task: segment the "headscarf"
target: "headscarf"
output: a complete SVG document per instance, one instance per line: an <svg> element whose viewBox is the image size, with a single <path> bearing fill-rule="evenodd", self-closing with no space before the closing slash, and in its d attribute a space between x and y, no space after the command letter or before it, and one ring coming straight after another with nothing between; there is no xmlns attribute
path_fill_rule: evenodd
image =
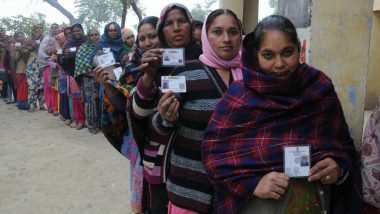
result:
<svg viewBox="0 0 380 214"><path fill-rule="evenodd" d="M194 40L194 25L192 17L190 12L187 8L187 7L181 4L177 3L172 3L163 8L163 9L160 15L159 20L156 27L158 36L159 36L160 41L163 48L169 48L163 33L163 29L167 16L170 11L174 9L178 9L182 11L189 22L191 27L190 34L190 42L188 46L183 48L185 48L185 60L197 59L202 52L201 48Z"/></svg>
<svg viewBox="0 0 380 214"><path fill-rule="evenodd" d="M79 83L81 79L77 79L83 74L90 73L92 72L94 67L93 64L93 60L96 53L98 44L93 43L89 40L91 31L89 31L88 37L88 41L82 45L80 47L76 55L75 64L75 71L74 76Z"/></svg>
<svg viewBox="0 0 380 214"><path fill-rule="evenodd" d="M74 38L74 36L72 36L69 38L64 46L64 49L67 49L73 47L80 47L86 40L85 35L84 37L84 33L80 38ZM72 29L76 28L80 28L82 31L83 33L83 28L81 24L75 24L71 27Z"/></svg>
<svg viewBox="0 0 380 214"><path fill-rule="evenodd" d="M300 64L290 77L284 80L261 71L252 65L253 61L252 56L243 50L243 73L244 81L233 82L221 100L209 121L202 145L202 158L207 172L217 191L217 201L218 213L238 213L247 203L260 180L264 175L272 171L283 172L283 146L288 145L310 145L311 159L313 164L328 157L333 158L339 166L350 172L350 177L339 188L344 189L344 194L352 200L360 200L361 185L356 164L356 153L343 112L342 108L331 81L323 72L305 64ZM351 201L355 208L355 201Z"/></svg>
<svg viewBox="0 0 380 214"><path fill-rule="evenodd" d="M132 35L134 35L133 31L132 30L128 28L125 28L121 30L123 43L125 44L126 50L128 53L131 50L132 46L127 45L125 42L126 38Z"/></svg>
<svg viewBox="0 0 380 214"><path fill-rule="evenodd" d="M127 28L125 28L121 30L122 35L122 39L125 43L126 38L132 35L134 35L134 33L131 29Z"/></svg>
<svg viewBox="0 0 380 214"><path fill-rule="evenodd" d="M5 31L4 36L0 37L0 42L3 43L4 46L6 46L10 43L13 43L14 41L13 37L8 35L6 35L6 32L4 28L0 28L1 29Z"/></svg>
<svg viewBox="0 0 380 214"><path fill-rule="evenodd" d="M40 44L38 51L38 56L37 58L40 68L46 67L48 65L47 62L50 57L46 52L46 50L45 50L47 46L54 46L56 42L57 42L55 36L57 35L53 35L51 28L52 27L50 27L48 35L44 37L41 43ZM51 26L55 25L59 26L55 23L54 22Z"/></svg>
<svg viewBox="0 0 380 214"><path fill-rule="evenodd" d="M120 61L121 54L128 49L127 48L127 47L122 39L121 30L119 25L115 22L110 22L112 23L107 24L104 29L104 33L101 38L99 44L99 50L101 50L104 48L110 48L114 55L116 61ZM112 39L110 38L108 34L110 25L114 25L117 31L117 35L116 38Z"/></svg>
<svg viewBox="0 0 380 214"><path fill-rule="evenodd" d="M43 36L43 31L41 34L37 34L35 29L37 25L38 27L39 25L43 26L40 24L37 24L33 25L33 26L31 38L32 36L33 40L40 40L42 39L44 35Z"/></svg>
<svg viewBox="0 0 380 214"><path fill-rule="evenodd" d="M202 46L203 54L200 55L199 60L205 64L211 67L221 69L231 69L234 80L241 80L242 78L242 72L240 67L241 57L240 51L233 59L227 61L225 60L220 59L214 51L211 46L208 39L206 27L205 23L202 28L202 36L201 34Z"/></svg>

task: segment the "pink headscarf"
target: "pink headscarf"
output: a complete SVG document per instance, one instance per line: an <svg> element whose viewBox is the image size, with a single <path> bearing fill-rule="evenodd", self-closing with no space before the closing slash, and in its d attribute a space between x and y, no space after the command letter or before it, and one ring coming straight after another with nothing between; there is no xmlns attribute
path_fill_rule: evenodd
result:
<svg viewBox="0 0 380 214"><path fill-rule="evenodd" d="M239 53L232 59L227 61L225 60L220 59L217 55L213 50L208 40L206 29L206 24L205 22L202 28L202 33L201 37L203 54L200 55L199 60L208 66L215 68L222 69L231 69L234 81L235 80L240 80L243 78L242 73L240 66L241 58L241 54L239 50Z"/></svg>

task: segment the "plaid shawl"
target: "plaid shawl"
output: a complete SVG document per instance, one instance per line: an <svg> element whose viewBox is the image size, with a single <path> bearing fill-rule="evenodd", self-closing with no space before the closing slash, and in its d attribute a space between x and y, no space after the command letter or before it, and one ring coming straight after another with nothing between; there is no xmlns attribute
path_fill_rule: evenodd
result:
<svg viewBox="0 0 380 214"><path fill-rule="evenodd" d="M355 181L356 186L350 186L348 192L355 192L356 196L348 197L357 199L356 204L360 203L360 178L356 164L355 166L356 152L343 113L340 102L335 92L332 82L324 73L304 64L300 64L294 74L286 80L280 80L257 69L253 69L249 57L243 53L243 71L244 81L239 81L232 84L218 105L209 122L203 141L202 156L207 172L217 191L217 213L236 213L241 210L252 196L255 189L262 176L272 171L283 172L283 147L287 145L311 145L311 159L313 164L327 157L331 157L343 168L349 170Z"/></svg>
<svg viewBox="0 0 380 214"><path fill-rule="evenodd" d="M97 49L95 44L94 44L90 42L87 42L80 46L80 47L77 53L76 52L75 65L75 70L74 77L76 78L81 75L84 74L92 72L94 67L93 64L93 60Z"/></svg>

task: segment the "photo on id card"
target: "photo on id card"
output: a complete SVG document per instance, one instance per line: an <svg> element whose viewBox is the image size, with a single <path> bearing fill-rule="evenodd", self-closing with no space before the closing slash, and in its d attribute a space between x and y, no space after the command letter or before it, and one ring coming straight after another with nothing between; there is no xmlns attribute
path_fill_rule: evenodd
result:
<svg viewBox="0 0 380 214"><path fill-rule="evenodd" d="M309 175L310 167L310 146L308 145L300 145L298 146L285 146L284 149L284 173L288 175L290 177L306 177Z"/></svg>

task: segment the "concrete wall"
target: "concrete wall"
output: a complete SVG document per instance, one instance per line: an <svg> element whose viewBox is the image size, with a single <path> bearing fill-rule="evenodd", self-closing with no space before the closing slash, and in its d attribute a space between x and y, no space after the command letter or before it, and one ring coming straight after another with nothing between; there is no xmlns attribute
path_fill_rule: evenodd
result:
<svg viewBox="0 0 380 214"><path fill-rule="evenodd" d="M235 12L237 16L241 19L243 18L244 6L244 0L219 0L219 8L225 9L229 9Z"/></svg>
<svg viewBox="0 0 380 214"><path fill-rule="evenodd" d="M367 82L367 77L369 69L369 59L368 55L369 51L373 0L346 0L343 5L342 1L321 0L313 0L311 27L312 25L311 46L311 64L326 72L332 79L341 102L352 136L357 147L361 142L362 129Z"/></svg>
<svg viewBox="0 0 380 214"><path fill-rule="evenodd" d="M373 13L372 25L370 45L370 51L369 71L367 83L367 92L365 110L373 110L378 102L378 98L380 95L380 38L380 10Z"/></svg>
<svg viewBox="0 0 380 214"><path fill-rule="evenodd" d="M311 22L311 12L312 0L278 0L278 14L280 14L288 18L292 21L296 28L305 28L310 26Z"/></svg>
<svg viewBox="0 0 380 214"><path fill-rule="evenodd" d="M244 3L243 25L243 28L246 33L252 32L256 26L258 22L258 16L259 0L245 0Z"/></svg>
<svg viewBox="0 0 380 214"><path fill-rule="evenodd" d="M374 0L374 8L373 6L374 11L380 11L380 0Z"/></svg>
<svg viewBox="0 0 380 214"><path fill-rule="evenodd" d="M219 0L219 8L224 8L229 9L235 12L240 19L242 20L243 28L246 33L253 31L253 30L256 25L258 21L258 14L259 0Z"/></svg>

